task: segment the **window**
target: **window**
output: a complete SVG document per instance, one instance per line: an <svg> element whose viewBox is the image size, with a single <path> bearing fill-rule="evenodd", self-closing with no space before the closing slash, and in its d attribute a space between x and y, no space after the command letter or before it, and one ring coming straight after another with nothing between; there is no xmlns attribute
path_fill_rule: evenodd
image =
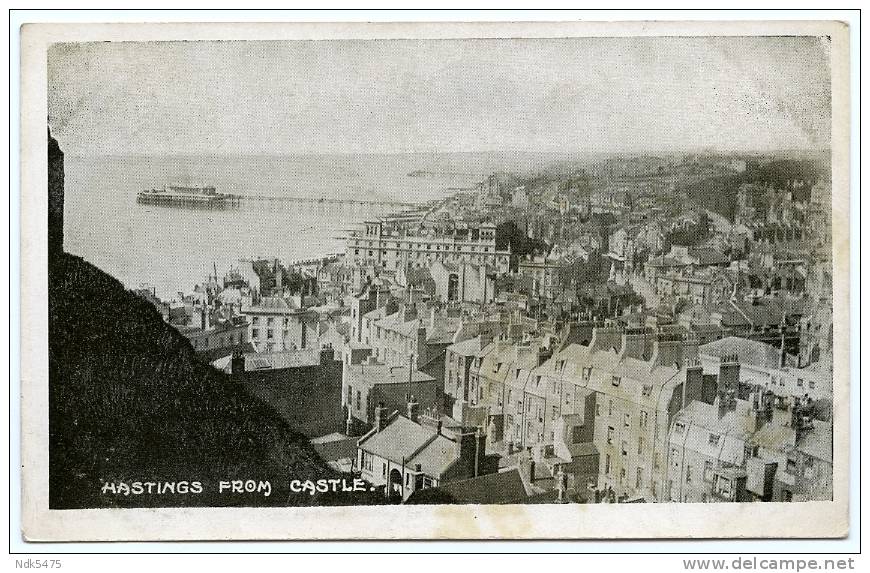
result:
<svg viewBox="0 0 870 573"><path fill-rule="evenodd" d="M642 389L642 393L643 397L650 397L652 392L652 385L644 385Z"/></svg>
<svg viewBox="0 0 870 573"><path fill-rule="evenodd" d="M714 481L713 488L715 493L722 497L730 498L732 490L732 483L730 479L723 477L725 476L716 475Z"/></svg>
<svg viewBox="0 0 870 573"><path fill-rule="evenodd" d="M386 463L382 463L382 477L386 477Z"/></svg>
<svg viewBox="0 0 870 573"><path fill-rule="evenodd" d="M267 329L267 339L272 339L273 337L273 330L271 329Z"/></svg>
<svg viewBox="0 0 870 573"><path fill-rule="evenodd" d="M631 417L629 413L625 413L624 416L624 426L626 427L630 427L630 423Z"/></svg>
<svg viewBox="0 0 870 573"><path fill-rule="evenodd" d="M691 465L687 464L685 468L685 483L691 483L692 479Z"/></svg>
<svg viewBox="0 0 870 573"><path fill-rule="evenodd" d="M639 490L642 486L642 469L643 468L639 467L636 469L636 473L635 488Z"/></svg>
<svg viewBox="0 0 870 573"><path fill-rule="evenodd" d="M676 434L682 434L685 430L685 423L681 422L677 421L674 426L674 430Z"/></svg>
<svg viewBox="0 0 870 573"><path fill-rule="evenodd" d="M255 316L253 317L252 318L252 325L258 325L259 323L259 317Z"/></svg>
<svg viewBox="0 0 870 573"><path fill-rule="evenodd" d="M713 478L713 463L711 460L706 460L704 466L703 480L707 482L711 482Z"/></svg>
<svg viewBox="0 0 870 573"><path fill-rule="evenodd" d="M267 324L267 326L272 326L274 322L274 321L273 317L268 317L266 322Z"/></svg>
<svg viewBox="0 0 870 573"><path fill-rule="evenodd" d="M356 395L355 408L356 410L360 410L361 406L361 391L357 390Z"/></svg>
<svg viewBox="0 0 870 573"><path fill-rule="evenodd" d="M612 380L611 381L613 386L617 387L620 385L621 381L621 377L616 376L612 376Z"/></svg>
<svg viewBox="0 0 870 573"><path fill-rule="evenodd" d="M640 412L640 422L639 424L641 428L646 428L648 419L648 414L646 411L642 410Z"/></svg>
<svg viewBox="0 0 870 573"><path fill-rule="evenodd" d="M583 425L576 425L572 427L572 443L579 443L582 439Z"/></svg>
<svg viewBox="0 0 870 573"><path fill-rule="evenodd" d="M607 432L607 444L611 444L612 446L615 430L613 427L608 427Z"/></svg>
<svg viewBox="0 0 870 573"><path fill-rule="evenodd" d="M558 413L558 407L555 405L552 406L551 418L552 420L556 420Z"/></svg>
<svg viewBox="0 0 870 573"><path fill-rule="evenodd" d="M623 456L627 456L628 454L628 442L624 440L623 440L621 444L621 452Z"/></svg>
<svg viewBox="0 0 870 573"><path fill-rule="evenodd" d="M582 370L582 378L584 381L588 381L591 377L591 373L592 369L591 367L584 367Z"/></svg>
<svg viewBox="0 0 870 573"><path fill-rule="evenodd" d="M744 443L744 461L757 455L758 451L758 446L748 443Z"/></svg>
<svg viewBox="0 0 870 573"><path fill-rule="evenodd" d="M786 463L786 472L792 474L794 474L797 466L796 459L792 457L788 457Z"/></svg>
<svg viewBox="0 0 870 573"><path fill-rule="evenodd" d="M609 476L611 472L611 458L609 454L606 454L605 459L605 474Z"/></svg>
<svg viewBox="0 0 870 573"><path fill-rule="evenodd" d="M252 330L252 337L254 338L258 338L259 336L259 329L255 328L253 329Z"/></svg>
<svg viewBox="0 0 870 573"><path fill-rule="evenodd" d="M804 469L803 473L805 479L811 479L814 475L813 469L814 465L813 462L813 458L809 457L804 457Z"/></svg>
<svg viewBox="0 0 870 573"><path fill-rule="evenodd" d="M798 378L797 381L797 386L801 388L802 388L804 384L804 380L802 378Z"/></svg>
<svg viewBox="0 0 870 573"><path fill-rule="evenodd" d="M711 433L709 436L708 441L709 445L714 446L718 446L720 439L720 435Z"/></svg>
<svg viewBox="0 0 870 573"><path fill-rule="evenodd" d="M808 384L810 389L814 389L815 387L815 381L813 380L809 380L809 384Z"/></svg>
<svg viewBox="0 0 870 573"><path fill-rule="evenodd" d="M596 416L600 417L601 415L601 404L596 403L595 412L596 412Z"/></svg>
<svg viewBox="0 0 870 573"><path fill-rule="evenodd" d="M612 399L608 401L608 415L611 416L613 415L613 403Z"/></svg>
<svg viewBox="0 0 870 573"><path fill-rule="evenodd" d="M638 445L637 452L638 454L642 454L644 449L644 440L642 436L638 438Z"/></svg>
<svg viewBox="0 0 870 573"><path fill-rule="evenodd" d="M653 468L657 470L660 468L660 453L658 452L654 452L653 461Z"/></svg>
<svg viewBox="0 0 870 573"><path fill-rule="evenodd" d="M793 497L792 493L790 490L784 489L781 492L781 501L786 502L791 502Z"/></svg>
<svg viewBox="0 0 870 573"><path fill-rule="evenodd" d="M348 385L346 403L349 408L351 404L353 399L353 390L352 386Z"/></svg>

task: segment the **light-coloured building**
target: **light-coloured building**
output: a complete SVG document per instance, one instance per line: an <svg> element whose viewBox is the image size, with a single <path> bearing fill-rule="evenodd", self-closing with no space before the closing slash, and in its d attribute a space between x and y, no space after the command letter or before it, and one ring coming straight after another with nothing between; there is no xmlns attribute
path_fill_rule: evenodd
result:
<svg viewBox="0 0 870 573"><path fill-rule="evenodd" d="M254 345L258 352L278 352L286 350L306 349L317 345L317 315L297 308L292 308L284 298L273 296L260 298L256 303L241 306L241 314L246 317L249 327L249 339Z"/></svg>
<svg viewBox="0 0 870 573"><path fill-rule="evenodd" d="M793 357L784 354L782 350L766 343L731 336L699 346L699 357L704 368L709 370L717 364L723 356L737 355L741 364L740 379L742 383L771 391L776 396L795 398L809 397L815 401L831 401L833 396L833 374L828 361L821 361L802 368L795 367Z"/></svg>
<svg viewBox="0 0 870 573"><path fill-rule="evenodd" d="M771 393L756 387L746 400L736 399L725 405L717 398L713 404L695 400L676 415L669 434L668 487L664 501L695 502L797 501L832 499L832 439L830 422L814 420L806 414L806 404L776 397Z"/></svg>
<svg viewBox="0 0 870 573"><path fill-rule="evenodd" d="M673 301L684 301L700 305L720 305L728 302L733 293L736 279L728 270L709 267L697 270L690 267L655 275L654 291L662 300Z"/></svg>
<svg viewBox="0 0 870 573"><path fill-rule="evenodd" d="M352 232L346 241L346 260L353 265L373 265L389 269L396 269L408 264L412 266L428 266L437 260L453 263L464 262L487 265L499 272L508 272L510 258L509 250L496 250L496 226L490 222L477 225L410 226L406 224L392 224L387 220L366 221L363 232Z"/></svg>
<svg viewBox="0 0 870 573"><path fill-rule="evenodd" d="M466 428L443 424L442 419L419 415L417 403L409 403L406 416L395 411L391 416L386 413L390 410L381 405L376 408L375 421L371 430L358 441L357 466L360 470L362 478L372 485L384 487L385 493L388 497L406 500L416 491L438 486L444 483L471 478L478 476L485 454L485 437L478 428Z"/></svg>
<svg viewBox="0 0 870 573"><path fill-rule="evenodd" d="M440 406L440 393L434 377L415 369L410 370L406 367L385 365L369 360L365 360L358 364L345 364L343 369L342 390L342 406L347 409L349 425L355 428L361 425L367 428L375 423L376 408L379 404L391 411L404 411L411 396L415 397L418 403L427 409Z"/></svg>
<svg viewBox="0 0 870 573"><path fill-rule="evenodd" d="M518 262L518 273L522 276L530 277L533 281L533 294L546 299L553 299L561 290L561 271L571 263L559 257L553 257L541 255L530 255Z"/></svg>
<svg viewBox="0 0 870 573"><path fill-rule="evenodd" d="M435 288L434 292L436 300L443 303L454 302L472 302L485 304L490 303L495 299L495 273L493 269L485 265L476 265L471 263L461 262L455 263L436 260L429 269Z"/></svg>

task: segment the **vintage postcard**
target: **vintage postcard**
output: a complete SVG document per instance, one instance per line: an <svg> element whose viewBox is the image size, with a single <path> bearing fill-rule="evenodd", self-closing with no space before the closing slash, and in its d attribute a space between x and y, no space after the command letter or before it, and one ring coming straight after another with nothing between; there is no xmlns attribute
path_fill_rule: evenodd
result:
<svg viewBox="0 0 870 573"><path fill-rule="evenodd" d="M839 22L556 23L27 25L21 30L23 536L30 541L254 539L460 539L835 538L849 533L849 30Z"/></svg>

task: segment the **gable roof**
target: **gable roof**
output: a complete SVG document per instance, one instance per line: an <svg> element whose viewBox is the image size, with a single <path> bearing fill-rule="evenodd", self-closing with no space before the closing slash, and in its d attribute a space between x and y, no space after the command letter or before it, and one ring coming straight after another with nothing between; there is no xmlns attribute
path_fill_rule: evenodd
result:
<svg viewBox="0 0 870 573"><path fill-rule="evenodd" d="M457 503L474 504L505 504L522 503L527 500L528 496L518 469L514 468L510 470L442 484L439 488L448 493Z"/></svg>
<svg viewBox="0 0 870 573"><path fill-rule="evenodd" d="M768 344L740 337L730 336L699 346L699 354L720 358L722 357L736 354L742 364L766 368L778 369L780 365L780 350L773 346Z"/></svg>
<svg viewBox="0 0 870 573"><path fill-rule="evenodd" d="M374 432L362 438L357 444L360 449L399 464L408 462L419 451L438 436L436 429L416 423L403 416L399 415L392 420L385 428L378 432Z"/></svg>
<svg viewBox="0 0 870 573"><path fill-rule="evenodd" d="M438 478L458 459L458 449L455 441L442 434L434 427L413 421L404 416L398 415L381 431L368 434L358 441L358 448L370 453L413 469L419 463L421 471L427 475Z"/></svg>

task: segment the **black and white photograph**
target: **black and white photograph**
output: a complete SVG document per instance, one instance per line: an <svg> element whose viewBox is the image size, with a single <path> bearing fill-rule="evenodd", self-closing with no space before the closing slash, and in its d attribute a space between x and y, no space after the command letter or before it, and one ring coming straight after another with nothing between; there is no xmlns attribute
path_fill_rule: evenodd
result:
<svg viewBox="0 0 870 573"><path fill-rule="evenodd" d="M756 22L742 34L736 22L702 33L696 28L587 28L480 29L350 24L319 37L317 26L278 38L269 27L233 38L162 36L159 24L73 36L43 29L39 84L45 87L32 143L42 172L33 178L48 216L38 219L48 247L35 271L45 275L43 385L30 420L40 428L39 465L24 465L44 507L68 528L46 536L90 536L75 515L166 515L220 509L319 515L318 532L288 523L264 536L362 538L621 537L570 516L544 526L515 515L592 515L642 523L647 512L691 511L700 536L744 535L734 515L771 515L770 534L834 537L846 532L848 449L848 167L843 148L843 104L836 85L845 27L833 22L806 23L790 31ZM506 511L495 526L451 528L447 516ZM745 534L765 537L763 518ZM672 536L666 523L647 536ZM355 509L370 517L351 526ZM675 533L693 525L674 518ZM210 538L207 529L184 534Z"/></svg>

